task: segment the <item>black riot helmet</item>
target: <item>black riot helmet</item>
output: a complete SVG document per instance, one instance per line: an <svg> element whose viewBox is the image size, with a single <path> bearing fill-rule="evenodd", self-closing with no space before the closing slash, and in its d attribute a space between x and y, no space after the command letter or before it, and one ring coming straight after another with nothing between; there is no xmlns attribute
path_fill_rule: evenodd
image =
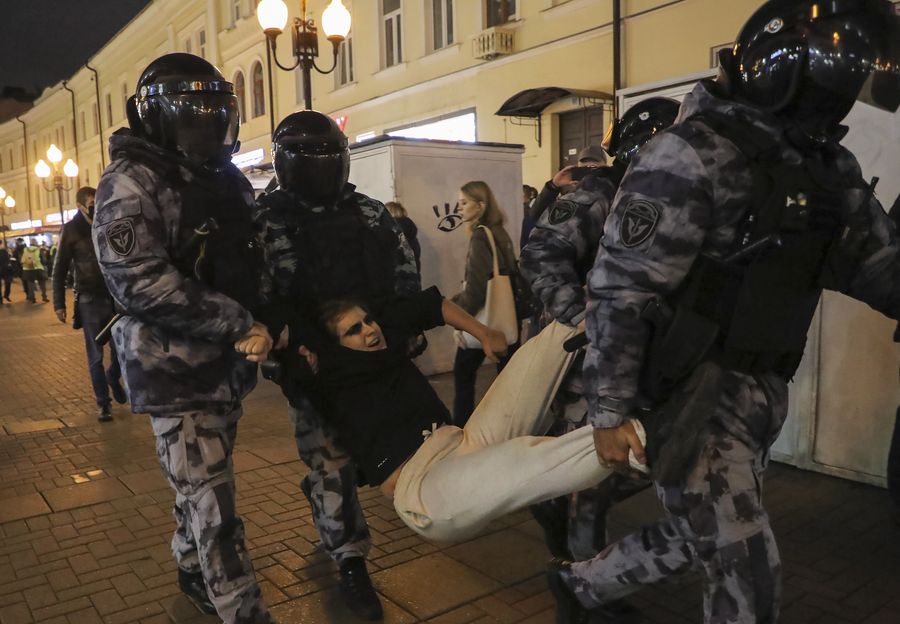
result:
<svg viewBox="0 0 900 624"><path fill-rule="evenodd" d="M198 164L228 162L236 146L240 122L237 102L233 87L213 65L200 57L185 53L173 53L157 58L144 70L138 82L136 95L127 103L128 118L132 131L164 149L176 152Z"/></svg>
<svg viewBox="0 0 900 624"><path fill-rule="evenodd" d="M332 118L317 111L305 110L289 115L279 123L273 135L273 161L275 171L280 187L311 203L330 204L338 199L348 179L350 163L348 140Z"/></svg>
<svg viewBox="0 0 900 624"><path fill-rule="evenodd" d="M606 149L610 156L614 157L618 163L627 165L640 149L645 144L657 134L673 124L678 114L680 105L676 100L662 97L654 97L640 101L627 111L614 123Z"/></svg>
<svg viewBox="0 0 900 624"><path fill-rule="evenodd" d="M823 143L838 136L838 124L848 113L857 99L892 112L900 106L900 8L886 0L769 0L751 16L740 33L733 49L722 51L720 58L726 79L736 99L788 119L811 141Z"/></svg>

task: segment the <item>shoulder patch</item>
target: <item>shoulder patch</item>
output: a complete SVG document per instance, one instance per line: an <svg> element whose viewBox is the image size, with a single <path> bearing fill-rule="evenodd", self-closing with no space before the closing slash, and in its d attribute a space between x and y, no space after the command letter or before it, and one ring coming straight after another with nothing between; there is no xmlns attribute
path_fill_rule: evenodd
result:
<svg viewBox="0 0 900 624"><path fill-rule="evenodd" d="M578 205L574 202L570 200L556 201L550 211L548 218L550 225L558 225L567 221L574 215L577 209Z"/></svg>
<svg viewBox="0 0 900 624"><path fill-rule="evenodd" d="M655 230L659 220L659 209L647 200L637 200L628 204L624 210L619 226L619 235L623 246L630 248L635 247L647 241Z"/></svg>
<svg viewBox="0 0 900 624"><path fill-rule="evenodd" d="M111 249L120 256L127 256L133 251L135 243L135 233L132 221L131 219L123 219L113 223L106 229L106 236Z"/></svg>

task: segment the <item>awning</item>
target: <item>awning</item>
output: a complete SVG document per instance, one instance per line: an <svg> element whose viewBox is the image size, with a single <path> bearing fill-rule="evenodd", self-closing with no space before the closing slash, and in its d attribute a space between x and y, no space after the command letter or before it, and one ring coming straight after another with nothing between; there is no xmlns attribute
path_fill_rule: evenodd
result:
<svg viewBox="0 0 900 624"><path fill-rule="evenodd" d="M613 102L613 96L608 93L596 91L563 88L557 87L543 87L523 90L506 100L495 114L499 116L506 116L539 118L546 107L562 98L569 97L577 97L592 100Z"/></svg>

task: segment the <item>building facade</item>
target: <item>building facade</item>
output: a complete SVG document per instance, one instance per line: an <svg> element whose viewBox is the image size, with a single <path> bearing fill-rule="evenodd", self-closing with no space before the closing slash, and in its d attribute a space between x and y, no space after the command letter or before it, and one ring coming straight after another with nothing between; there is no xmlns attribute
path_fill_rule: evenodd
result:
<svg viewBox="0 0 900 624"><path fill-rule="evenodd" d="M613 0L343 0L354 20L349 38L341 46L334 74L312 74L313 107L338 119L352 142L387 133L524 144L523 181L538 187L584 143L598 141L610 120L613 79ZM274 102L269 100L265 41L255 16L256 0L154 0L70 78L45 90L30 111L0 125L0 185L17 200L16 207L4 216L22 233L30 231L28 220L58 226L60 209L55 191L47 192L33 170L52 142L80 166L79 178L63 196L64 209L72 209L76 185L95 185L108 161L106 146L110 134L125 124L125 101L133 94L139 73L154 57L177 50L203 55L235 83L242 115L242 163L252 165L270 161L270 124L303 107L301 72L286 72L273 67ZM717 47L730 44L744 20L763 0L621 0L622 66L620 87L629 87L709 70ZM551 100L537 115L499 116L495 114L510 97L525 90L559 87L572 93L558 97L538 92ZM277 55L282 64L293 64L288 31L278 41ZM331 67L331 45L320 32L320 66ZM318 23L328 0L309 0L309 13ZM292 19L298 14L300 2L288 1Z"/></svg>

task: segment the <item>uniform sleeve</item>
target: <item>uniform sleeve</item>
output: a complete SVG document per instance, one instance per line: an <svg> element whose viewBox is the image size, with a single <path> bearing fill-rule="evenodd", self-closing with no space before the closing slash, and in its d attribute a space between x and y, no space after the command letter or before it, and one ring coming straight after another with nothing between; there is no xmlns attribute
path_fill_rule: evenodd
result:
<svg viewBox="0 0 900 624"><path fill-rule="evenodd" d="M291 283L297 267L297 255L287 234L287 225L271 207L258 203L254 210L253 217L264 258L263 266L260 277L260 306L253 312L259 321L266 325L271 335L276 338L294 315L294 308L290 294Z"/></svg>
<svg viewBox="0 0 900 624"><path fill-rule="evenodd" d="M493 261L491 249L483 228L477 228L471 233L466 263L464 289L450 299L471 315L474 316L485 306L487 282L493 269Z"/></svg>
<svg viewBox="0 0 900 624"><path fill-rule="evenodd" d="M559 195L560 189L552 185L552 181L548 181L544 186L538 196L532 204L528 212L528 216L534 220L538 220L547 209L555 202Z"/></svg>
<svg viewBox="0 0 900 624"><path fill-rule="evenodd" d="M532 231L529 241L523 249L520 258L520 270L535 293L555 320L570 326L576 325L584 318L586 297L584 285L585 264L593 260L588 256L595 250L601 234L609 203L605 197L598 197L592 206L563 197L543 216Z"/></svg>
<svg viewBox="0 0 900 624"><path fill-rule="evenodd" d="M638 380L650 332L640 315L650 300L670 295L682 282L701 248L709 223L714 200L711 181L703 161L687 141L673 133L665 133L647 145L624 177L605 226L603 240L588 280L586 323L589 342L584 365L585 393L589 407L589 421L596 428L616 427L625 420L623 411L606 407L626 403L637 395Z"/></svg>
<svg viewBox="0 0 900 624"><path fill-rule="evenodd" d="M235 301L195 280L184 277L173 264L164 242L166 238L163 220L157 207L140 185L124 173L112 172L102 177L97 193L97 207L92 233L100 267L112 296L124 308L125 313L167 330L215 342L233 341L243 335L254 322L250 313Z"/></svg>
<svg viewBox="0 0 900 624"><path fill-rule="evenodd" d="M57 252L53 266L52 281L54 310L66 310L65 289L65 285L67 276L72 259L71 242L71 228L64 227L61 232Z"/></svg>
<svg viewBox="0 0 900 624"><path fill-rule="evenodd" d="M858 250L857 255L859 263L848 286L843 292L895 320L900 320L900 239L898 235L897 227L876 199L872 198L850 216L849 230L844 238L846 244L853 244Z"/></svg>

